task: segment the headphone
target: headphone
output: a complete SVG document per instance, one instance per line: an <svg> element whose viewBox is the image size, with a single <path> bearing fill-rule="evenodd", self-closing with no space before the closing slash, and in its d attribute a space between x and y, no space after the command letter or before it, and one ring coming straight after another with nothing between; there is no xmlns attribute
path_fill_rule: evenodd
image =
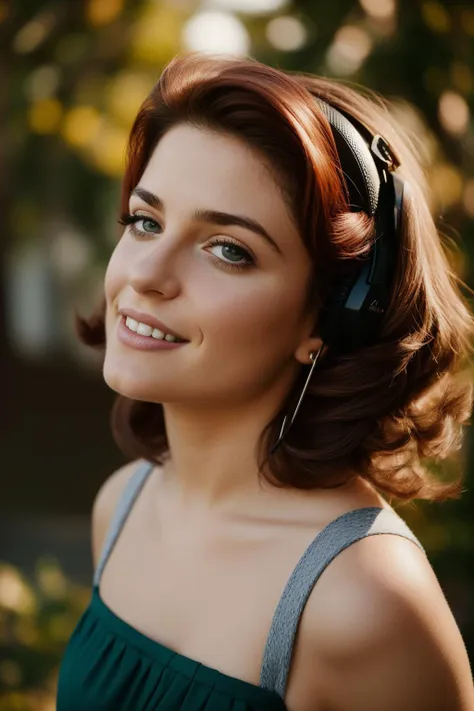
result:
<svg viewBox="0 0 474 711"><path fill-rule="evenodd" d="M379 335L391 295L400 242L401 219L403 206L404 182L395 172L400 164L387 141L379 134L374 135L359 121L317 98L318 104L328 120L332 131L345 180L345 188L351 212L364 212L375 220L375 235L373 244L367 256L347 275L337 278L321 308L318 327L320 337L327 346L339 353L348 353L371 344Z"/></svg>

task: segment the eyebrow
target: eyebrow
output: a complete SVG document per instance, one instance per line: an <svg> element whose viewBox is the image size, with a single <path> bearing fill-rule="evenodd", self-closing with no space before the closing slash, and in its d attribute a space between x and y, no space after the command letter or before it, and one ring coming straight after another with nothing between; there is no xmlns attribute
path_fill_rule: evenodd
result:
<svg viewBox="0 0 474 711"><path fill-rule="evenodd" d="M245 228L263 237L271 247L275 251L281 254L281 249L260 223L253 219L245 216L237 215L209 209L196 209L191 218L196 221L207 222L217 224L222 226L235 225ZM132 195L136 195L152 207L158 210L164 210L164 205L162 200L157 196L143 188L137 187L132 191Z"/></svg>

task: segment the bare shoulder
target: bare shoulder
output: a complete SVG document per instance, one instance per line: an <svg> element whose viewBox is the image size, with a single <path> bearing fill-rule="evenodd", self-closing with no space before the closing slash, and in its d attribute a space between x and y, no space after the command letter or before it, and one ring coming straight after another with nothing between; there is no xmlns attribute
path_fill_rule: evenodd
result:
<svg viewBox="0 0 474 711"><path fill-rule="evenodd" d="M404 708L414 711L474 711L474 690L467 652L460 632L441 587L425 553L409 540L398 535L386 534L367 537L350 546L337 556L323 573L310 598L307 621L312 657L324 672L326 683L325 695L331 711L394 711Z"/></svg>
<svg viewBox="0 0 474 711"><path fill-rule="evenodd" d="M110 475L103 483L99 489L95 497L92 510L92 549L94 566L97 566L104 541L112 516L115 510L121 495L128 481L142 460L134 460L121 467Z"/></svg>

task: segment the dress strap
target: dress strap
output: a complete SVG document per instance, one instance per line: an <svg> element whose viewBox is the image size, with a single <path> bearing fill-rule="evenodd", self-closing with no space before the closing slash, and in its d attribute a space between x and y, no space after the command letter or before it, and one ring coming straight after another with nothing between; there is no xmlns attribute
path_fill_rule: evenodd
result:
<svg viewBox="0 0 474 711"><path fill-rule="evenodd" d="M129 478L120 498L111 520L102 549L99 561L95 570L93 578L93 586L97 588L99 587L102 574L108 559L129 514L144 484L154 467L154 464L148 461L143 461Z"/></svg>
<svg viewBox="0 0 474 711"><path fill-rule="evenodd" d="M395 511L378 507L366 507L347 512L329 523L316 537L303 554L286 585L274 615L264 651L260 679L260 686L276 692L284 699L294 644L299 621L306 602L315 584L325 569L337 555L349 546L365 537L381 534L395 534L412 540L426 554L424 548L404 521Z"/></svg>

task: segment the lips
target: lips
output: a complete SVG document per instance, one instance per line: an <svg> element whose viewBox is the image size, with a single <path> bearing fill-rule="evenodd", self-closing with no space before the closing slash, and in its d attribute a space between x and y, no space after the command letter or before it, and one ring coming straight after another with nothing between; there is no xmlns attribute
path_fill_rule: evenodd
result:
<svg viewBox="0 0 474 711"><path fill-rule="evenodd" d="M168 334L175 336L175 337L186 341L187 339L176 331L150 314L144 312L140 312L133 309L125 308L119 308L118 313L126 317L129 317L137 321L158 329Z"/></svg>

